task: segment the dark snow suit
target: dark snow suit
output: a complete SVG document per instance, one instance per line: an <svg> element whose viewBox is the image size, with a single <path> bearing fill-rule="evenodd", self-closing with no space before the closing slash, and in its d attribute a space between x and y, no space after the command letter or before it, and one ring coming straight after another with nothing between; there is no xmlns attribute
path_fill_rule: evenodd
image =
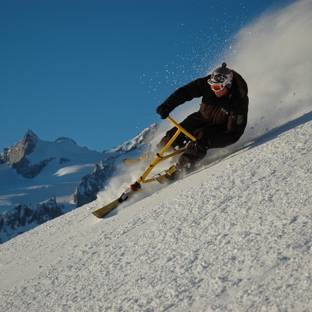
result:
<svg viewBox="0 0 312 312"><path fill-rule="evenodd" d="M211 75L198 79L178 89L165 100L164 104L168 106L170 111L184 103L198 97L202 97L202 102L199 111L190 115L179 124L198 139L208 138L209 144L209 148L221 148L232 144L239 140L243 133L247 124L248 106L249 101L247 84L240 74L233 71L234 76L231 87L228 94L218 99L207 82ZM190 142L185 153L180 157L179 164L187 162L194 163L202 159L205 155L207 150L198 147L194 142ZM176 126L168 131L159 143L158 148L162 148L170 139L176 131ZM175 147L181 147L185 146L185 135L181 133L171 146Z"/></svg>

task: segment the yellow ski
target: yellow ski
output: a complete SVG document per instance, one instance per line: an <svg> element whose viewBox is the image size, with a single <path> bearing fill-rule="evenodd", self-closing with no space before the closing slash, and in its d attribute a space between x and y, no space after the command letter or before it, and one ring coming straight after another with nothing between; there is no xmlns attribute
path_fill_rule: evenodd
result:
<svg viewBox="0 0 312 312"><path fill-rule="evenodd" d="M138 158L125 158L122 160L125 165L130 167L138 165L139 163L149 158L152 155L149 153L143 155Z"/></svg>
<svg viewBox="0 0 312 312"><path fill-rule="evenodd" d="M103 218L109 213L116 208L120 204L119 199L117 199L107 205L104 206L95 211L92 212L95 216L99 218Z"/></svg>
<svg viewBox="0 0 312 312"><path fill-rule="evenodd" d="M140 190L140 185L137 185L135 182L134 184L130 186L130 188L123 193L119 198L104 206L92 212L95 216L99 218L103 218L112 211L117 208L120 204L126 200L136 192L136 191Z"/></svg>

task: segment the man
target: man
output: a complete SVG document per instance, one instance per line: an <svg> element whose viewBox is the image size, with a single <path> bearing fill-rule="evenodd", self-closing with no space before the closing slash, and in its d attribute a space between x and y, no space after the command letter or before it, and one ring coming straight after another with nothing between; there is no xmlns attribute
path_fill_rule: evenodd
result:
<svg viewBox="0 0 312 312"><path fill-rule="evenodd" d="M202 101L198 112L194 112L181 122L181 126L197 138L196 142L191 141L187 146L185 151L180 157L177 165L172 168L175 170L168 170L167 177L172 178L180 171L184 168L191 168L206 155L208 149L225 147L234 143L239 140L243 133L247 124L248 106L249 101L247 84L240 74L231 69L227 68L227 64L223 62L222 66L214 70L211 75L196 80L178 89L165 100L164 103L157 107L156 111L162 119L167 118L170 112L180 105L197 97L202 97ZM176 126L166 133L158 145L158 149L163 148L176 131ZM187 144L185 135L182 132L173 143L172 147L177 147L182 148Z"/></svg>

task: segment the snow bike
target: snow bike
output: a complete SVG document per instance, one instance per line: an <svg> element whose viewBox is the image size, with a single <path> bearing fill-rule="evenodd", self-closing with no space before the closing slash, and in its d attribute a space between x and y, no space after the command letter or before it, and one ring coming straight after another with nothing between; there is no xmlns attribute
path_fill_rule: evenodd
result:
<svg viewBox="0 0 312 312"><path fill-rule="evenodd" d="M131 196L141 189L141 183L148 183L156 181L160 183L167 179L166 177L168 173L171 174L171 172L167 172L167 174L159 174L149 178L147 177L150 173L159 163L164 161L179 154L184 152L187 148L183 148L168 154L165 156L166 152L181 132L187 136L191 141L196 141L196 138L181 126L169 116L167 118L177 129L175 133L168 143L167 143L159 153L157 153L155 158L137 180L137 181L130 185L130 186L120 197L108 204L92 212L97 218L103 218ZM140 158L142 159L146 158L145 156Z"/></svg>

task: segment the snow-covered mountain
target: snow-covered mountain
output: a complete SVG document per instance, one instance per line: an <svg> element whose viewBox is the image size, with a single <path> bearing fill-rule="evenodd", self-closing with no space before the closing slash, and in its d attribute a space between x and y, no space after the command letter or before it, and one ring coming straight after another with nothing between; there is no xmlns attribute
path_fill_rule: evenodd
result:
<svg viewBox="0 0 312 312"><path fill-rule="evenodd" d="M96 199L96 194L106 185L121 161L125 154L136 154L148 147L148 143L154 135L157 128L155 123L141 132L138 136L111 150L102 152L91 151L84 147L79 147L73 140L66 138L58 138L54 143L40 140L36 134L29 130L22 139L11 147L5 148L0 157L0 242L4 242L36 226L92 201Z"/></svg>

